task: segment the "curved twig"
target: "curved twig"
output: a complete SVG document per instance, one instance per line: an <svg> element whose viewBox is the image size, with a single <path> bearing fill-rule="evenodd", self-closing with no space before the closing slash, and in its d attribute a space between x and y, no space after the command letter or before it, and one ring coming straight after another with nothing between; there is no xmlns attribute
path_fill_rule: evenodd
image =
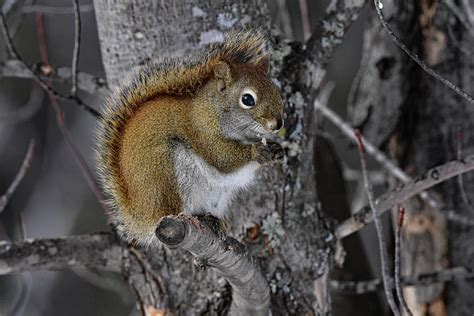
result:
<svg viewBox="0 0 474 316"><path fill-rule="evenodd" d="M436 71L425 63L419 56L408 48L393 31L388 24L381 10L384 7L380 0L373 0L376 11L380 21L382 24L385 30L393 42L401 49L414 61L427 73L442 83L470 103L474 105L474 100L472 96Z"/></svg>
<svg viewBox="0 0 474 316"><path fill-rule="evenodd" d="M31 164L33 157L35 143L34 139L31 139L28 147L27 152L24 158L21 166L17 174L5 193L0 197L0 215L7 205L10 199L23 179Z"/></svg>
<svg viewBox="0 0 474 316"><path fill-rule="evenodd" d="M71 100L75 102L79 107L90 114L96 118L101 118L101 114L96 110L85 103L79 97L72 95L66 95L62 94L55 90L43 81L38 75L28 68L25 62L17 52L13 44L12 39L9 33L8 28L5 17L0 6L0 27L2 31L9 53L10 57L14 59L18 60L26 71L31 73L32 77L48 94L53 96L62 100Z"/></svg>
<svg viewBox="0 0 474 316"><path fill-rule="evenodd" d="M255 259L246 253L244 246L234 239L230 237L222 239L206 225L202 224L195 218L181 215L182 216L168 216L161 219L157 227L156 232L158 239L170 248L180 248L190 252L202 263L213 268L229 282L233 291L230 315L268 315L270 303L270 292L267 280L261 271Z"/></svg>
<svg viewBox="0 0 474 316"><path fill-rule="evenodd" d="M365 149L361 134L359 130L355 130L355 136L357 140L358 148L366 192L375 225L377 235L381 265L381 271L385 294L389 305L394 315L399 316L400 312L393 296L390 282L388 260L385 237L384 234L383 225L380 218L380 213L378 213L375 204L375 199L374 199L372 186L369 179L367 169L367 162L365 154Z"/></svg>

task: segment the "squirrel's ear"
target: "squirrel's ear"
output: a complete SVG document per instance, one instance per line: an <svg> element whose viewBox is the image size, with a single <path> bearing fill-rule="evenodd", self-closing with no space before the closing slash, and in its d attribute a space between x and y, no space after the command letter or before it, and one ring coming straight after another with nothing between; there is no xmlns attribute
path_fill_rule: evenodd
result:
<svg viewBox="0 0 474 316"><path fill-rule="evenodd" d="M222 61L215 66L214 72L215 76L215 77L219 79L230 80L231 78L231 71L230 67L226 62Z"/></svg>
<svg viewBox="0 0 474 316"><path fill-rule="evenodd" d="M218 87L220 91L223 91L232 79L231 70L229 64L223 61L221 61L215 66L214 70L214 74L215 76L218 80Z"/></svg>
<svg viewBox="0 0 474 316"><path fill-rule="evenodd" d="M267 73L268 71L269 66L269 62L268 58L261 58L254 64L264 72Z"/></svg>

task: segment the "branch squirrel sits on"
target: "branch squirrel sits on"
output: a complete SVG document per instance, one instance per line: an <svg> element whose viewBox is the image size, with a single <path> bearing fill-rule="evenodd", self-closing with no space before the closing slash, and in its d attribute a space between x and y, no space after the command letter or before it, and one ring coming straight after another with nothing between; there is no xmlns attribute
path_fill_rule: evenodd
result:
<svg viewBox="0 0 474 316"><path fill-rule="evenodd" d="M144 245L152 244L156 239L155 230L160 218L167 215L187 214L192 215L208 213L218 218L223 218L235 196L254 182L256 173L263 164L283 158L283 148L276 142L266 142L266 138L275 140L275 134L283 125L283 103L278 91L267 75L268 61L268 39L260 32L248 30L228 33L222 42L210 45L192 57L172 59L145 65L108 98L98 132L97 161L100 179L112 210L110 221L124 239Z"/></svg>

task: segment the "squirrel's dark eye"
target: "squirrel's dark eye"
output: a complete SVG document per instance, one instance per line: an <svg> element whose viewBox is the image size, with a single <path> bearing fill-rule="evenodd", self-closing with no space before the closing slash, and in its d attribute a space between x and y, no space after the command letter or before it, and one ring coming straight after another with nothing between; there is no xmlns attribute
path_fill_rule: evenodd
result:
<svg viewBox="0 0 474 316"><path fill-rule="evenodd" d="M250 88L246 88L241 95L240 102L240 106L245 109L248 109L254 107L256 104L257 99L256 96L255 92L251 89Z"/></svg>
<svg viewBox="0 0 474 316"><path fill-rule="evenodd" d="M255 101L252 95L248 94L244 94L242 97L242 103L247 106L252 107L255 105Z"/></svg>

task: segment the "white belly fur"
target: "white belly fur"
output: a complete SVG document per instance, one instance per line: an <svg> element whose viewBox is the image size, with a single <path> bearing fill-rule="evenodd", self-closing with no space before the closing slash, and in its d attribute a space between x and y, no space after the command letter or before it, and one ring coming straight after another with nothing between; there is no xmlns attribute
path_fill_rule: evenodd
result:
<svg viewBox="0 0 474 316"><path fill-rule="evenodd" d="M255 178L256 172L260 165L256 162L251 162L239 169L231 173L221 173L217 169L210 165L188 148L183 145L178 145L174 154L175 168L175 172L182 204L183 213L188 214L196 214L209 213L219 218L224 216L233 200L239 192L244 190L252 184Z"/></svg>

